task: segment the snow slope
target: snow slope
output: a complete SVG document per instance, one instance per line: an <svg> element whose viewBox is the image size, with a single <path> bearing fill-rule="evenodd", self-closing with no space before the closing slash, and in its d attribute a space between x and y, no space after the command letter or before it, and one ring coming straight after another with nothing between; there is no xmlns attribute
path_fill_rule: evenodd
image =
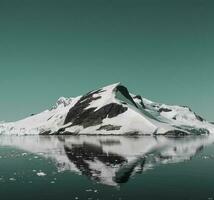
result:
<svg viewBox="0 0 214 200"><path fill-rule="evenodd" d="M61 97L53 108L19 121L0 124L0 134L13 134L17 135L40 134L44 135L53 134L83 134L118 135L125 134L130 135L134 134L153 135L176 135L199 134L206 134L214 132L214 125L208 122L186 107L178 106L172 106L153 102L140 96L129 93L128 89L119 83L116 83L88 93L82 96L74 98L67 98Z"/></svg>

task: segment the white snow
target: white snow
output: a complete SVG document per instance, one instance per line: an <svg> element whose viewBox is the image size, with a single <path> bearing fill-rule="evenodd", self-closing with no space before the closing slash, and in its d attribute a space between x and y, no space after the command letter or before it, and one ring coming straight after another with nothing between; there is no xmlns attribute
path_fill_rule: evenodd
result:
<svg viewBox="0 0 214 200"><path fill-rule="evenodd" d="M22 135L26 135L30 134L31 135L38 134L45 131L49 131L53 132L57 131L61 126L62 128L66 115L71 107L81 98L79 97L75 97L77 98L72 98L65 100L67 101L62 101L63 98L61 98L57 101L58 103L50 110L45 110L44 112L31 116L19 121L0 124L0 134Z"/></svg>
<svg viewBox="0 0 214 200"><path fill-rule="evenodd" d="M68 124L64 124L65 119L69 111L78 101L82 97L70 98L60 97L57 101L56 105L51 109L29 117L19 121L6 123L7 122L0 123L0 134L19 135L35 135L43 133L53 134L61 128L65 128L65 131L80 134L118 134L118 135L130 133L136 133L150 135L155 134L164 134L169 131L178 130L185 127L201 129L205 129L212 133L214 132L214 125L206 121L200 121L193 112L186 107L176 106L172 106L153 102L142 97L143 102L147 109L144 109L140 104L139 99L133 99L138 107L137 109L124 95L122 100L116 97L116 88L121 83L117 83L101 88L101 92L93 94L93 97L101 97L91 102L89 106L84 109L86 110L93 107L97 111L102 107L111 103L115 103L127 107L127 111L116 116L117 117L103 119L102 123L98 125L85 128L79 125L72 126L72 123ZM113 130L109 131L105 130L98 130L101 126L110 125L122 127L118 130ZM172 110L167 112L159 112L159 109L167 109ZM136 95L130 94L133 98ZM186 130L187 133L190 133Z"/></svg>
<svg viewBox="0 0 214 200"><path fill-rule="evenodd" d="M43 172L39 172L38 171L37 176L45 176L47 175Z"/></svg>
<svg viewBox="0 0 214 200"><path fill-rule="evenodd" d="M88 109L94 107L95 107L97 111L99 109L104 105L106 105L110 103L115 102L116 104L117 100L115 98L115 88L121 83L115 83L117 84L113 84L102 88L100 93L92 95L94 96L92 97L100 97L100 96L102 97L92 102L86 109Z"/></svg>

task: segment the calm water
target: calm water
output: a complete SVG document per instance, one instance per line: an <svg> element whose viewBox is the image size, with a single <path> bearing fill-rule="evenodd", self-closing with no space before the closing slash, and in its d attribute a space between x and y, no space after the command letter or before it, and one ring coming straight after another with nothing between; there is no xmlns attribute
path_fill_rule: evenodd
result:
<svg viewBox="0 0 214 200"><path fill-rule="evenodd" d="M17 200L42 199L46 200L71 199L129 199L133 200L168 199L190 200L201 199L214 200L214 138L210 136L178 138L152 137L87 136L27 136L23 137L13 136L0 136L0 197L4 200Z"/></svg>

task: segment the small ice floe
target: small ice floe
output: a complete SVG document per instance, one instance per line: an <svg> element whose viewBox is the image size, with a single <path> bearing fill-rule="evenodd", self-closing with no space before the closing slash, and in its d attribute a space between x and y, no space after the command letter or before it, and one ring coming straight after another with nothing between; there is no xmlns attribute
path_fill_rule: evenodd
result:
<svg viewBox="0 0 214 200"><path fill-rule="evenodd" d="M205 159L209 159L211 157L208 156L204 156L201 158Z"/></svg>
<svg viewBox="0 0 214 200"><path fill-rule="evenodd" d="M38 171L37 176L45 176L47 175L43 172L39 172Z"/></svg>
<svg viewBox="0 0 214 200"><path fill-rule="evenodd" d="M16 181L16 179L14 178L9 178L9 181Z"/></svg>
<svg viewBox="0 0 214 200"><path fill-rule="evenodd" d="M80 198L76 197L75 196L75 200L78 200Z"/></svg>
<svg viewBox="0 0 214 200"><path fill-rule="evenodd" d="M49 182L52 184L53 184L56 182L54 181Z"/></svg>
<svg viewBox="0 0 214 200"><path fill-rule="evenodd" d="M34 169L31 171L36 172L36 170Z"/></svg>
<svg viewBox="0 0 214 200"><path fill-rule="evenodd" d="M84 191L88 192L92 192L94 190L91 189L87 189Z"/></svg>

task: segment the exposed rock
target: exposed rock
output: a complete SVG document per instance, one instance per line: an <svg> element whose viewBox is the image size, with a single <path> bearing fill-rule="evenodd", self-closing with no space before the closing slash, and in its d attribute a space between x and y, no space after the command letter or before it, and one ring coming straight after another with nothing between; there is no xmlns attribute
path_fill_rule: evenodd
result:
<svg viewBox="0 0 214 200"><path fill-rule="evenodd" d="M209 134L211 133L206 129L204 128L192 128L191 130L190 128L190 132L195 135Z"/></svg>
<svg viewBox="0 0 214 200"><path fill-rule="evenodd" d="M84 128L101 124L103 119L108 118L106 117L111 118L115 117L120 114L124 113L128 108L121 105L115 103L111 103L111 104L106 105L95 111L96 108L91 108L84 110L79 110L79 111L76 115L72 115L73 109L75 110L75 106L71 109L71 113L69 110L70 116L70 122L72 122L72 125L70 126L80 125L84 127Z"/></svg>
<svg viewBox="0 0 214 200"><path fill-rule="evenodd" d="M129 136L131 136L139 134L139 132L137 131L128 131L130 132L125 132L124 135ZM145 134L144 133L144 135L145 135Z"/></svg>
<svg viewBox="0 0 214 200"><path fill-rule="evenodd" d="M202 122L203 121L205 120L200 116L198 115L194 112L194 114L197 119Z"/></svg>
<svg viewBox="0 0 214 200"><path fill-rule="evenodd" d="M160 112L171 112L173 110L166 108L161 108L157 111Z"/></svg>
<svg viewBox="0 0 214 200"><path fill-rule="evenodd" d="M98 130L105 130L109 131L114 130L120 130L121 126L116 126L109 124L108 125L104 125L97 129Z"/></svg>
<svg viewBox="0 0 214 200"><path fill-rule="evenodd" d="M108 118L106 117L111 118L115 117L120 114L124 113L128 108L122 105L115 103L111 103L104 106L96 110L96 107L92 107L87 109L91 102L101 98L101 96L95 96L93 95L98 94L105 91L101 90L97 90L95 91L90 92L82 97L69 111L66 117L64 124L66 124L70 122L72 123L71 126L80 125L84 127L85 128L101 124L103 119Z"/></svg>
<svg viewBox="0 0 214 200"><path fill-rule="evenodd" d="M121 85L118 85L116 88L117 92L118 91L130 101L132 102L132 105L133 103L136 108L137 106L136 104L130 95L128 89L125 87Z"/></svg>
<svg viewBox="0 0 214 200"><path fill-rule="evenodd" d="M169 136L184 136L188 135L188 133L184 131L178 130L175 129L175 130L168 131L164 133L164 135ZM157 133L153 135L159 135Z"/></svg>
<svg viewBox="0 0 214 200"><path fill-rule="evenodd" d="M120 143L120 140L111 139L108 139L104 140L100 140L100 144L108 146L119 145L120 145L121 141Z"/></svg>
<svg viewBox="0 0 214 200"><path fill-rule="evenodd" d="M191 109L185 106L169 105L153 102L140 96L129 93L128 89L118 83L101 88L98 90L94 90L84 95L73 98L67 98L63 97L59 98L55 106L51 110L47 110L43 112L16 122L4 122L0 123L0 134L12 134L16 135L41 134L46 135L51 134L69 134L74 135L78 134L103 135L131 135L133 136L139 134L145 135L162 134L172 134L172 132L166 133L166 131L176 129L173 133L180 135L176 130L180 130L188 134L193 134L214 133L214 126L195 113L191 111Z"/></svg>
<svg viewBox="0 0 214 200"><path fill-rule="evenodd" d="M69 111L65 119L64 124L66 124L70 122L73 122L76 117L77 119L79 115L79 118L83 112L84 113L85 110L84 109L88 107L92 101L96 100L97 99L101 98L101 96L95 97L93 97L94 94L98 94L102 92L102 90L95 90L97 91L93 91L88 93L80 98L80 99ZM94 111L97 108L93 108Z"/></svg>
<svg viewBox="0 0 214 200"><path fill-rule="evenodd" d="M140 100L140 104L145 110L145 105L144 105L142 97L139 95L137 95L133 98L136 99Z"/></svg>

